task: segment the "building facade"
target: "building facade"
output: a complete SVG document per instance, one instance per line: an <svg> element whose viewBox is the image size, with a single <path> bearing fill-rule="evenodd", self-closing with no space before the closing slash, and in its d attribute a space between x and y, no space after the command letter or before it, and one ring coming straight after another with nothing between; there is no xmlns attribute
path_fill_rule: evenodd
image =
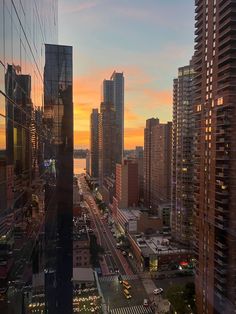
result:
<svg viewBox="0 0 236 314"><path fill-rule="evenodd" d="M146 121L146 127L144 131L144 203L150 210L157 211L160 204L170 203L171 195L171 172L172 144L172 123L162 124L159 121L159 119L151 118Z"/></svg>
<svg viewBox="0 0 236 314"><path fill-rule="evenodd" d="M90 116L90 176L94 178L98 178L99 170L98 172L99 165L98 167L99 153L98 147L99 143L98 133L99 135L98 128L99 116L98 109L92 109L92 112Z"/></svg>
<svg viewBox="0 0 236 314"><path fill-rule="evenodd" d="M143 201L143 185L144 171L143 167L144 159L144 151L142 146L136 146L135 151L135 159L138 164L138 173L139 191L139 199Z"/></svg>
<svg viewBox="0 0 236 314"><path fill-rule="evenodd" d="M57 1L53 0L36 2L15 0L11 1L0 0L0 7L0 227L0 271L1 275L0 286L1 299L5 298L9 280L16 280L16 270L22 281L22 287L28 282L32 282L32 276L34 272L38 271L37 246L42 244L42 239L40 231L44 221L43 204L43 192L44 188L42 178L44 167L43 144L44 137L43 122L43 75L45 60L45 42L57 43L58 32L57 17ZM9 303L5 308L1 309L4 313L11 313L22 306L22 293L13 296L14 302Z"/></svg>
<svg viewBox="0 0 236 314"><path fill-rule="evenodd" d="M172 216L172 235L174 239L186 245L191 245L192 239L193 193L193 125L193 92L194 94L193 86L194 72L192 62L188 65L178 69L178 78L174 79L173 86L173 123L172 127L173 137L172 176L171 214Z"/></svg>
<svg viewBox="0 0 236 314"><path fill-rule="evenodd" d="M45 263L46 269L50 269L45 278L45 302L48 313L72 313L72 284L71 279L73 275L73 245L72 241L73 231L73 116L72 83L73 79L72 75L73 71L72 62L72 47L58 45L46 44L45 55L44 82L44 122L47 134L51 135L46 139L45 152L46 159L55 163L54 168L45 174L45 205L46 209L45 222Z"/></svg>
<svg viewBox="0 0 236 314"><path fill-rule="evenodd" d="M102 186L105 177L115 176L116 156L117 147L116 136L116 113L114 105L110 103L101 103L99 118L99 177L100 185Z"/></svg>
<svg viewBox="0 0 236 314"><path fill-rule="evenodd" d="M105 103L109 103L113 104L116 112L116 138L117 136L116 142L117 148L116 157L116 161L117 163L121 163L123 159L124 141L124 77L123 73L119 73L115 71L114 71L111 76L110 80L104 80L103 83L103 90L102 101Z"/></svg>
<svg viewBox="0 0 236 314"><path fill-rule="evenodd" d="M197 263L196 274L196 300L198 314L227 313L234 313L236 309L235 299L236 291L236 232L236 184L236 143L235 139L236 133L236 98L235 80L236 56L233 52L235 48L235 31L236 27L235 14L236 10L235 1L231 0L197 0L195 4L196 19L195 28L195 53L194 68L196 73L195 84L195 97L194 106L195 124L194 128L196 132L194 142L195 150L194 173L194 193L195 247Z"/></svg>
<svg viewBox="0 0 236 314"><path fill-rule="evenodd" d="M125 161L121 164L116 164L116 198L118 202L118 207L121 208L126 208L136 206L138 205L139 196L138 175L138 164L129 160L123 160Z"/></svg>

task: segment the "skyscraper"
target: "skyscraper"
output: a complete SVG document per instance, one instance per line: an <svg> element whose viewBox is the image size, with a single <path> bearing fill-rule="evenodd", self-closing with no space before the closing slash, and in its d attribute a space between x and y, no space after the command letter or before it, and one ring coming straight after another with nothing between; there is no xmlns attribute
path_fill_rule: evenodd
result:
<svg viewBox="0 0 236 314"><path fill-rule="evenodd" d="M117 132L116 138L117 136L116 143L117 147L116 156L116 161L117 163L121 163L123 159L124 141L124 78L123 73L118 73L115 70L111 76L110 80L104 80L103 83L103 92L102 99L104 103L109 103L113 104L116 112L116 134Z"/></svg>
<svg viewBox="0 0 236 314"><path fill-rule="evenodd" d="M170 202L171 180L171 168L172 136L172 123L162 124L159 121L159 119L151 118L146 121L146 127L144 131L144 199L145 205L149 208L153 210L158 210L159 206Z"/></svg>
<svg viewBox="0 0 236 314"><path fill-rule="evenodd" d="M10 281L16 280L16 276L21 279L20 293L13 293L12 298L13 302L1 302L0 312L8 314L23 308L22 299L27 304L28 299L24 297L22 288L27 282L32 283L32 275L38 267L37 252L36 248L42 244L41 237L44 224L42 203L44 187L42 181L42 177L44 169L42 140L44 132L42 124L43 106L42 98L43 90L44 42L57 43L58 32L57 17L57 0L47 0L47 11L44 7L45 2L17 1L0 1L0 227L0 271L1 275L0 286L0 294L1 300L5 298Z"/></svg>
<svg viewBox="0 0 236 314"><path fill-rule="evenodd" d="M172 227L172 236L178 241L186 245L190 245L192 241L193 192L193 122L193 83L194 73L192 63L191 64L178 69L178 78L174 79L173 90L173 141L172 174L172 186L171 205Z"/></svg>
<svg viewBox="0 0 236 314"><path fill-rule="evenodd" d="M73 274L72 267L73 263L72 248L72 231L73 209L73 112L72 89L72 46L50 45L47 44L45 48L44 91L44 110L45 116L44 120L49 136L45 150L46 159L55 163L55 170L48 174L46 178L45 192L47 195L45 204L46 208L45 227L45 258L46 270L50 270L45 276L46 310L50 313L72 313L72 278Z"/></svg>
<svg viewBox="0 0 236 314"><path fill-rule="evenodd" d="M195 2L196 6L195 55L194 66L196 74L195 83L195 100L194 104L195 126L196 133L194 142L195 148L194 175L194 203L195 225L195 246L197 262L196 277L196 298L198 314L227 313L235 313L236 309L235 297L236 293L236 195L236 143L235 139L236 129L236 98L235 79L236 57L234 52L235 46L235 31L236 27L235 16L235 0L211 0L205 1L199 0Z"/></svg>
<svg viewBox="0 0 236 314"><path fill-rule="evenodd" d="M115 178L116 160L117 141L116 132L116 112L113 103L101 103L99 118L99 177L100 185L102 186L105 177L109 177L114 176Z"/></svg>
<svg viewBox="0 0 236 314"><path fill-rule="evenodd" d="M98 178L98 173L99 175L98 168L99 153L98 149L99 143L98 132L98 128L99 116L98 109L92 109L92 112L90 116L90 176L96 178Z"/></svg>

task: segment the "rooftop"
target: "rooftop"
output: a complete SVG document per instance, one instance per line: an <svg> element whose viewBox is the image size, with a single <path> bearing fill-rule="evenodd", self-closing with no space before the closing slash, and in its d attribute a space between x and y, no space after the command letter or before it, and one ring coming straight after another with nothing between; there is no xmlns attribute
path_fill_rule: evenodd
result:
<svg viewBox="0 0 236 314"><path fill-rule="evenodd" d="M151 236L147 236L140 234L136 235L131 236L137 244L141 251L144 256L148 256L151 254L155 254L162 255L180 253L187 253L190 252L186 249L177 246L177 245L170 242L170 237L166 236L159 235Z"/></svg>

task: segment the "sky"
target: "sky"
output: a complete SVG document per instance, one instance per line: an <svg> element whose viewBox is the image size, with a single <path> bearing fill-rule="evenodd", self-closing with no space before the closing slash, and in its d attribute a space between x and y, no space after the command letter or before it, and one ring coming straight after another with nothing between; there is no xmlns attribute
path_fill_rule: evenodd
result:
<svg viewBox="0 0 236 314"><path fill-rule="evenodd" d="M143 134L146 118L157 117L164 123L172 120L172 92L173 80L177 75L178 67L187 65L193 54L194 36L194 0L59 0L59 44L72 45L73 49L74 83L73 87L74 111L74 142L75 148L89 148L89 132L90 114L93 108L99 108L101 100L101 88L103 79L109 79L113 71L124 72L125 82L125 149L132 149L136 146L143 145Z"/></svg>

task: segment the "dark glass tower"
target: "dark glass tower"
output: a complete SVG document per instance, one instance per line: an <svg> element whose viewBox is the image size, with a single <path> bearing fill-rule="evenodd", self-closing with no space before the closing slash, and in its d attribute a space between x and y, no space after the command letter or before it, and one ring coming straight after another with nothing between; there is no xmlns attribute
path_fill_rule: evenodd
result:
<svg viewBox="0 0 236 314"><path fill-rule="evenodd" d="M50 45L46 45L45 52L44 91L44 119L46 130L48 135L45 147L45 158L50 168L46 176L45 197L46 212L45 225L45 255L46 269L45 282L46 308L49 313L72 313L72 264L73 260L72 253L73 188L73 113L72 90L72 47L68 46Z"/></svg>
<svg viewBox="0 0 236 314"><path fill-rule="evenodd" d="M44 279L43 265L42 242L44 226L44 210L43 201L44 197L43 174L44 170L43 157L43 142L44 132L42 122L43 90L44 42L57 43L57 0L37 1L27 1L16 0L12 1L0 0L0 312L5 314L12 313L19 314L30 311L31 293L28 288L36 285L32 274L40 271Z"/></svg>

